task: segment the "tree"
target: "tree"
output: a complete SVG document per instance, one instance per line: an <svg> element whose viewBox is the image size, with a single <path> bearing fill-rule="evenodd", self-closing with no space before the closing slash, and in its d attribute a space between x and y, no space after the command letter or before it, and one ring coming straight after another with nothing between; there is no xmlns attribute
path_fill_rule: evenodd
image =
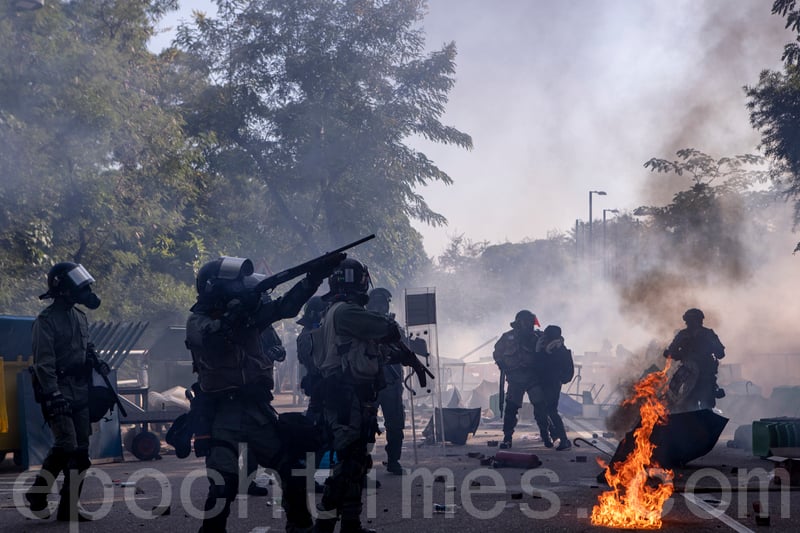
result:
<svg viewBox="0 0 800 533"><path fill-rule="evenodd" d="M747 107L750 113L751 125L761 133L761 146L767 156L775 160L776 164L773 174L776 181L783 183L786 198L795 199L795 228L800 222L800 10L797 9L796 0L775 0L771 12L786 18L786 27L798 33L796 41L785 46L782 58L784 62L784 72L778 72L767 70L762 71L757 86L746 86L745 91L748 98ZM800 243L798 243L794 252L800 251Z"/></svg>
<svg viewBox="0 0 800 533"><path fill-rule="evenodd" d="M390 286L426 263L420 235L409 225L412 219L443 225L446 218L430 209L416 189L433 181L450 183L452 179L422 153L409 147L407 140L414 136L471 149L471 137L440 122L454 79L456 47L453 43L425 56L423 32L417 28L426 6L422 0L377 1L373 0L275 0L252 2L218 0L217 19L198 12L192 25L179 27L176 44L187 53L194 68L208 75L212 83L185 119L191 132L215 137L218 161L239 161L237 169L216 167L220 174L234 172L255 178L263 188L264 215L275 228L265 253L284 261L305 250L306 257L374 232L380 239L353 254L374 263Z"/></svg>
<svg viewBox="0 0 800 533"><path fill-rule="evenodd" d="M655 172L688 175L693 183L689 189L680 191L674 195L672 203L662 207L641 207L633 212L637 215L651 217L651 227L656 230L664 246L663 259L682 270L688 269L700 277L712 272L721 272L735 279L746 274L743 232L743 227L748 219L744 199L747 192L753 185L768 182L769 172L758 167L765 162L761 156L749 154L717 159L695 149L687 148L677 152L678 160L651 159L643 165Z"/></svg>
<svg viewBox="0 0 800 533"><path fill-rule="evenodd" d="M43 291L44 275L52 264L66 260L83 263L98 279L98 290L106 301L115 302L98 309L97 317L141 316L150 318L185 307L191 302L192 252L179 254L192 244L177 241L184 224L184 208L197 193L193 180L199 152L185 141L179 114L164 104L171 100L161 83L174 77L169 56L156 57L145 49L156 19L177 6L176 0L78 0L71 2L55 2L34 13L15 14L9 10L0 22L0 217L0 250L4 273L0 298L8 311L34 313L41 307L35 296Z"/></svg>

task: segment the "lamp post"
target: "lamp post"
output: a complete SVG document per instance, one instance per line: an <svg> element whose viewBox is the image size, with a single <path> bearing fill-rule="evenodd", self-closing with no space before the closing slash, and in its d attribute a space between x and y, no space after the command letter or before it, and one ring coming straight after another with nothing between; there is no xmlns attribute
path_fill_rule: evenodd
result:
<svg viewBox="0 0 800 533"><path fill-rule="evenodd" d="M618 214L620 210L616 209L603 209L603 223L602 227L603 241L603 260L604 274L607 275L607 264L606 231L606 220L607 213Z"/></svg>
<svg viewBox="0 0 800 533"><path fill-rule="evenodd" d="M589 191L589 241L588 252L590 263L593 257L593 240L592 231L593 225L592 216L592 195L595 194L602 196L608 194L604 191Z"/></svg>

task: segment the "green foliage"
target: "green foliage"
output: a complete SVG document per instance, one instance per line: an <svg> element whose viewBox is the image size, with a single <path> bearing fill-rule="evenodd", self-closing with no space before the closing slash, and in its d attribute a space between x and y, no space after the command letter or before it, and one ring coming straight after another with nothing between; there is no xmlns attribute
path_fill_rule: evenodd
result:
<svg viewBox="0 0 800 533"><path fill-rule="evenodd" d="M175 1L82 1L48 3L43 10L5 18L0 21L0 147L0 200L0 246L6 271L20 282L4 288L9 312L29 311L27 292L43 292L42 275L57 261L69 260L83 263L99 280L111 280L122 288L135 285L139 275L167 276L157 289L175 292L184 281L180 275L185 266L174 250L179 247L186 200L193 196L192 167L198 158L195 149L185 142L180 115L163 103L162 73L172 68L167 59L155 57L145 49L156 17L177 5ZM133 308L147 315L165 311L152 303L152 292L127 292L123 302L108 299L99 314L119 318Z"/></svg>
<svg viewBox="0 0 800 533"><path fill-rule="evenodd" d="M758 84L754 86L746 86L745 91L748 98L747 107L750 113L751 124L761 133L761 145L766 155L775 161L775 178L784 182L784 190L787 197L795 200L795 228L800 221L800 161L800 82L800 14L795 0L775 0L771 12L786 18L785 27L799 34L795 41L786 45L782 57L785 65L783 72L765 70L760 75ZM800 242L794 250L800 252Z"/></svg>
<svg viewBox="0 0 800 533"><path fill-rule="evenodd" d="M653 158L646 162L644 166L660 173L688 174L693 183L689 189L680 191L675 194L671 203L662 207L641 207L633 212L637 215L650 217L650 226L667 246L667 256L671 263L675 262L682 268L700 274L713 271L725 273L734 279L746 275L743 229L748 219L743 195L755 185L765 183L769 177L768 171L763 170L764 158L754 155L744 155L715 159L704 153L694 149L685 149L678 152L679 160L671 161Z"/></svg>
<svg viewBox="0 0 800 533"><path fill-rule="evenodd" d="M419 234L409 225L412 218L431 224L444 224L444 217L430 209L416 189L432 181L450 182L450 178L422 153L404 143L412 135L471 149L471 137L439 122L454 81L456 47L452 43L426 56L422 31L416 27L423 15L424 3L418 0L376 1L271 0L251 3L219 1L216 19L197 13L193 24L179 28L176 44L187 53L187 64L197 72L208 73L213 84L199 96L186 117L188 132L214 136L218 143L208 163L223 182L237 175L252 177L261 188L258 198L263 204L265 254L287 264L301 260L369 233L377 233L378 240L353 252L392 281L404 279L426 262Z"/></svg>
<svg viewBox="0 0 800 533"><path fill-rule="evenodd" d="M395 287L429 263L411 219L442 225L446 219L429 208L417 190L431 181L450 182L450 177L405 142L413 135L470 149L470 137L440 122L454 78L455 45L426 54L420 25L424 2L281 0L258 2L221 1L217 20L197 14L194 25L181 28L176 45L155 56L146 47L161 16L177 7L177 0L77 0L70 2L48 2L44 9L17 15L6 4L0 24L0 238L0 302L4 312L34 314L40 309L45 275L51 265L64 259L83 263L95 277L103 304L92 316L102 320L145 319L162 321L185 313L194 298L194 272L204 261L222 254L251 257L277 271L372 232L379 238L351 254L368 263L377 282Z"/></svg>

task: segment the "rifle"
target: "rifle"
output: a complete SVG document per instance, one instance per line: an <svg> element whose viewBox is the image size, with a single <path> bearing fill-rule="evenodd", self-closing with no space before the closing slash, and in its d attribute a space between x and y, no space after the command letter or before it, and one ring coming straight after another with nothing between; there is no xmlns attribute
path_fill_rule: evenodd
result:
<svg viewBox="0 0 800 533"><path fill-rule="evenodd" d="M290 268L268 277L258 282L253 290L257 293L261 293L269 291L281 284L292 279L302 275L307 274L317 269L325 266L336 259L343 252L363 243L375 238L375 234L371 234L358 240L296 266Z"/></svg>
<svg viewBox="0 0 800 533"><path fill-rule="evenodd" d="M119 413L123 418L128 416L126 411L115 388L108 377L108 374L111 370L109 366L99 355L93 343L89 342L87 345L87 359L93 370L97 372L100 375L106 386L114 395L114 404L119 408ZM90 388L90 394L92 392Z"/></svg>
<svg viewBox="0 0 800 533"><path fill-rule="evenodd" d="M402 340L386 343L390 351L389 360L389 364L400 364L412 368L418 379L421 387L427 387L427 378L434 379L435 377L431 371L417 358L417 354L412 351Z"/></svg>

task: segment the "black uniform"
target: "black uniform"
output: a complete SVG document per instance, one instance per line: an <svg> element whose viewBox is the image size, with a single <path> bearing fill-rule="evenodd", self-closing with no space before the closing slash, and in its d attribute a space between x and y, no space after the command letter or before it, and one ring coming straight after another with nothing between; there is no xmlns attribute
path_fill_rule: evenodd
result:
<svg viewBox="0 0 800 533"><path fill-rule="evenodd" d="M698 310L689 310L684 316L688 326L678 332L669 346L664 352L664 356L680 361L681 365L670 383L670 387L677 397L675 405L670 406L672 412L713 408L716 404L716 399L723 395L717 384L718 360L725 356L725 349L716 333L711 329L702 326L702 313ZM676 391L684 384L688 390ZM700 315L693 315L692 311L696 311Z"/></svg>
<svg viewBox="0 0 800 533"><path fill-rule="evenodd" d="M323 376L324 398L324 417L332 439L332 447L339 457L331 476L326 482L321 505L323 511L329 511L317 521L317 528L324 532L333 531L337 518L342 520L342 532L361 532L362 492L365 476L373 464L367 446L374 442L377 429L377 394L383 386L383 361L378 344L385 339L400 340L399 330L396 323L385 315L366 310L363 305L346 299L335 301L326 312L322 327L326 341L326 359L320 370ZM362 367L356 360L365 362Z"/></svg>
<svg viewBox="0 0 800 533"><path fill-rule="evenodd" d="M48 273L48 291L39 298L53 298L55 302L40 312L33 325L32 338L34 392L54 438L54 444L44 461L32 487L26 494L30 509L39 518L49 517L47 495L60 472L65 472L57 514L58 521L89 519L78 512L78 501L85 472L91 465L88 449L91 431L89 403L89 386L93 367L107 374L109 370L108 365L89 355L89 332L87 316L74 305L79 304L95 310L100 304L100 299L91 291L91 284L95 281L82 265L63 261L53 266Z"/></svg>
<svg viewBox="0 0 800 533"><path fill-rule="evenodd" d="M493 356L498 366L505 376L507 387L504 410L503 427L504 436L503 447L510 447L517 422L517 415L526 394L533 405L541 394L539 381L534 364L534 357L536 350L536 344L541 332L533 329L527 330L513 329L502 334L494 347ZM547 432L542 432L542 439L546 438Z"/></svg>
<svg viewBox="0 0 800 533"><path fill-rule="evenodd" d="M209 491L205 507L207 513L201 531L205 533L224 532L232 501L238 492L239 478L238 473L239 443L245 443L259 465L273 469L280 475L283 492L282 504L287 516L287 531L306 531L312 526L312 520L307 506L304 479L292 476L291 471L296 465L287 454L277 427L277 414L271 406L272 361L264 352L261 333L277 320L297 315L305 301L313 295L321 282L307 278L296 284L285 296L261 304L259 309L240 321L228 322L224 307L203 303L200 297L187 322L187 346L191 349L210 429L209 449L206 458L206 468L220 475L209 474ZM215 514L211 513L220 500L224 501L222 510Z"/></svg>
<svg viewBox="0 0 800 533"><path fill-rule="evenodd" d="M532 400L535 420L540 430L545 446L550 447L553 440L559 440L558 450L567 450L571 448L571 444L567 436L565 427L558 411L558 406L562 383L571 381L574 370L571 351L565 347L560 328L556 326L547 326L537 342L537 348L534 357L534 366L537 382Z"/></svg>

